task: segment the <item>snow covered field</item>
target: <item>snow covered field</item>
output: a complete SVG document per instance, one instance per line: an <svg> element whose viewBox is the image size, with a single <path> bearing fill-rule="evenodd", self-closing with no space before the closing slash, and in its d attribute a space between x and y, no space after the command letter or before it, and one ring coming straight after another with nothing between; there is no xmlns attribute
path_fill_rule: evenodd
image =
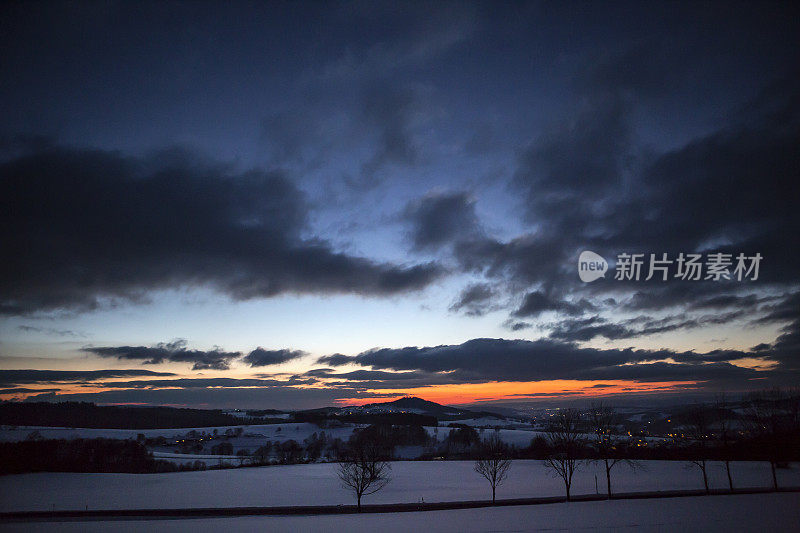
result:
<svg viewBox="0 0 800 533"><path fill-rule="evenodd" d="M224 435L226 430L234 430L242 427L244 435L266 440L279 441L295 440L300 442L309 437L315 432L323 431L332 438L341 438L345 441L353 431L353 426L320 429L316 424L304 423L288 423L286 424L273 424L238 426L219 426L196 428L155 429L142 429L136 430L116 429L67 428L32 426L5 426L0 429L0 441L12 442L25 440L34 430L44 439L112 438L117 439L136 439L139 434L143 434L149 438L155 438L161 436L168 438L181 438L191 431L195 431L198 435L211 434L215 429L219 434Z"/></svg>
<svg viewBox="0 0 800 533"><path fill-rule="evenodd" d="M10 511L86 509L169 508L353 504L353 497L340 487L333 464L308 464L159 474L45 473L0 476L0 511ZM392 464L392 480L384 490L364 498L364 503L412 503L424 498L425 502L487 499L490 495L488 483L473 471L473 463L469 461L432 461L428 462L396 462ZM702 476L695 467L689 468L683 462L650 461L641 463L643 468L635 471L621 464L613 469L613 489L617 492L702 489ZM498 488L497 498L558 496L563 494L563 483L538 461L514 461L505 484ZM732 470L735 485L741 487L771 486L769 463L757 462L734 463ZM604 477L596 467L590 466L575 474L573 494L595 494L595 473L602 493ZM800 486L800 465L794 463L790 470L779 470L779 483L784 486ZM727 482L722 463L711 463L709 469L711 488L726 488Z"/></svg>
<svg viewBox="0 0 800 533"><path fill-rule="evenodd" d="M715 532L785 532L798 531L800 520L800 493L795 493L764 494L570 503L422 512L352 515L251 517L234 518L97 522L25 523L4 524L3 530L11 532L52 531L87 533L105 531L138 532L143 531L186 532L225 531L231 533L250 531L293 532L301 531L396 532L418 531L435 532L464 532L575 531L579 530L602 531L675 532L691 531Z"/></svg>

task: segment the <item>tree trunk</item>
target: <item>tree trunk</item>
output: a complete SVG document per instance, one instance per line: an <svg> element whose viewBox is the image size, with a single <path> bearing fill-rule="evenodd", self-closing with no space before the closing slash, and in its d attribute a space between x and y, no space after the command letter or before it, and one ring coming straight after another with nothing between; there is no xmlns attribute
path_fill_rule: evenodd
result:
<svg viewBox="0 0 800 533"><path fill-rule="evenodd" d="M709 494L709 490L707 474L706 469L705 461L703 461L702 471L703 475L705 490L706 494Z"/></svg>
<svg viewBox="0 0 800 533"><path fill-rule="evenodd" d="M728 477L730 491L733 492L733 488L732 479L730 468L730 461L726 460L725 464L726 464L727 477Z"/></svg>
<svg viewBox="0 0 800 533"><path fill-rule="evenodd" d="M570 500L570 487L569 483L565 483L566 491L566 501L569 502Z"/></svg>
<svg viewBox="0 0 800 533"><path fill-rule="evenodd" d="M495 490L496 490L495 486L492 486L492 499L493 505L495 502Z"/></svg>
<svg viewBox="0 0 800 533"><path fill-rule="evenodd" d="M776 472L776 466L774 461L770 461L773 480L773 486L775 491L779 490L778 489L778 486Z"/></svg>
<svg viewBox="0 0 800 533"><path fill-rule="evenodd" d="M357 509L360 514L361 511L361 496L359 493L357 496Z"/></svg>
<svg viewBox="0 0 800 533"><path fill-rule="evenodd" d="M607 486L607 492L608 498L610 501L611 497L611 493L610 472L610 468L608 464L608 460L606 458L605 463L606 468Z"/></svg>

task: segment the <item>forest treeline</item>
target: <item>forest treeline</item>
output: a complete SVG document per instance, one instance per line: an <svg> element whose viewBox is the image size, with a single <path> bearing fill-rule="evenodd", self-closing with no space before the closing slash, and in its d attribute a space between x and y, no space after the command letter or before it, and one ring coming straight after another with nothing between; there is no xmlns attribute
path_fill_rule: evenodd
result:
<svg viewBox="0 0 800 533"><path fill-rule="evenodd" d="M99 439L47 440L29 440L17 442L0 442L0 474L10 474L36 472L85 472L142 473L165 472L179 470L176 466L168 462L154 459L142 443L132 440L108 439Z"/></svg>
<svg viewBox="0 0 800 533"><path fill-rule="evenodd" d="M102 406L84 402L63 402L59 403L39 402L0 402L0 425L24 425L56 427L107 429L160 429L241 425L271 422L262 418L244 418L227 414L219 410L209 410L162 407ZM276 423L285 421L275 418Z"/></svg>

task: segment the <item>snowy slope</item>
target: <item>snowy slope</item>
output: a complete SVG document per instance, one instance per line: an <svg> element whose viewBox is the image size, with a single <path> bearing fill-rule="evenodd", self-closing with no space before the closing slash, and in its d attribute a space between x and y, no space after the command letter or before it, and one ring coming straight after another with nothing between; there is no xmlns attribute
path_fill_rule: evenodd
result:
<svg viewBox="0 0 800 533"><path fill-rule="evenodd" d="M797 531L800 520L800 493L764 494L577 503L421 512L353 515L285 516L174 520L146 520L103 522L21 523L4 525L4 530L11 532L48 532L53 531L87 533L110 531L143 532L194 533L224 531L228 533L263 531L294 533L298 531L309 532L345 531L355 533L426 531L434 533L459 532L580 531L685 532L702 531L708 533L750 532L756 533Z"/></svg>
<svg viewBox="0 0 800 533"><path fill-rule="evenodd" d="M46 473L0 476L0 510L84 509L161 508L339 504L352 503L352 497L341 488L332 464L297 465L156 474L110 474ZM430 461L426 462L396 462L392 464L392 481L384 490L365 498L364 503L399 503L416 502L423 497L427 502L486 499L490 494L487 482L473 471L473 463L469 461ZM612 480L615 492L703 488L701 473L680 462L651 461L642 463L643 469L636 472L621 464L614 468ZM563 483L538 461L514 461L505 484L498 489L498 498L563 495ZM768 463L734 463L733 470L734 482L739 486L770 486L770 471ZM601 492L604 479L596 467L591 466L575 474L573 494L595 493L595 473ZM725 488L727 481L721 463L711 463L709 469L711 488ZM800 465L794 464L792 470L779 470L779 483L800 486Z"/></svg>

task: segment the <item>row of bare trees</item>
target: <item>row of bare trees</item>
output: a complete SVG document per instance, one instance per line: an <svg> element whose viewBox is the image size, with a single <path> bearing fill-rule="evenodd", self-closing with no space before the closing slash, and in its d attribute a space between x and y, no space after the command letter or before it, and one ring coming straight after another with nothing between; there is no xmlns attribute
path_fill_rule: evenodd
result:
<svg viewBox="0 0 800 533"><path fill-rule="evenodd" d="M607 496L611 499L612 493L611 473L616 464L625 463L634 468L638 467L635 462L616 453L616 446L614 436L616 425L616 415L613 408L600 402L592 405L585 418L578 409L561 409L551 419L546 439L551 451L543 463L561 478L565 485L566 499L570 501L573 475L583 461L599 462L603 465L606 477ZM587 455L587 448L594 451Z"/></svg>
<svg viewBox="0 0 800 533"><path fill-rule="evenodd" d="M696 465L702 474L705 491L710 493L707 466L710 459L720 459L724 462L730 492L734 490L731 462L736 447L745 447L744 453L750 457L765 458L770 464L774 491L778 489L777 468L780 463L796 457L800 451L800 398L796 391L784 391L777 388L750 393L736 408L721 394L712 405L701 404L692 406L679 415L681 441L689 454L691 464ZM612 497L611 471L616 464L624 463L635 469L639 464L617 452L614 435L618 423L614 409L601 403L591 405L586 418L576 409L559 410L553 418L546 438L552 452L544 462L564 481L567 501L569 501L573 475L581 461L597 461L603 464L606 476L607 497ZM586 458L586 445L594 451L593 457Z"/></svg>
<svg viewBox="0 0 800 533"><path fill-rule="evenodd" d="M796 391L784 391L777 388L750 393L735 407L721 394L713 404L693 405L679 415L681 443L689 454L689 462L700 469L706 493L710 493L707 468L709 460L715 459L724 461L729 490L734 491L731 463L737 449L740 456L766 459L770 464L774 491L778 489L777 468L780 463L796 457L800 451L800 398ZM618 423L614 408L597 402L588 411L586 419L575 409L560 410L553 418L547 440L552 452L545 462L564 482L568 502L573 475L582 460L598 461L603 464L606 476L607 497L612 498L611 473L614 466L622 462L636 469L638 464L618 452L613 435ZM585 455L587 445L593 450L594 456L587 459Z"/></svg>
<svg viewBox="0 0 800 533"><path fill-rule="evenodd" d="M770 464L774 490L778 490L777 469L778 465L794 456L800 448L800 397L796 391L785 391L775 388L751 393L736 407L723 395L718 396L713 405L695 405L686 410L682 417L684 432L696 456L692 461L702 472L706 491L709 492L706 463L712 449L724 461L730 491L735 490L730 465L735 449L745 443L754 449L756 456L767 460Z"/></svg>
<svg viewBox="0 0 800 533"><path fill-rule="evenodd" d="M795 393L773 389L750 394L736 408L721 395L712 405L693 405L678 415L684 458L697 466L702 474L705 490L709 492L707 465L710 460L724 460L730 491L735 490L730 466L735 448L745 446L746 456L763 458L771 463L773 489L778 490L776 469L781 462L797 455L800 450L800 397ZM544 463L565 483L566 500L570 502L573 476L583 462L597 462L604 467L607 498L612 498L612 471L617 464L626 464L632 468L640 467L619 447L619 417L611 406L599 402L594 404L584 413L576 409L560 409L550 419L545 438L548 450ZM360 511L362 496L375 493L389 482L391 452L387 447L362 440L353 442L338 464L337 473L344 487L354 492ZM496 490L505 481L512 464L513 450L495 433L487 439L478 441L474 470L489 482L492 493L492 502L496 502Z"/></svg>

